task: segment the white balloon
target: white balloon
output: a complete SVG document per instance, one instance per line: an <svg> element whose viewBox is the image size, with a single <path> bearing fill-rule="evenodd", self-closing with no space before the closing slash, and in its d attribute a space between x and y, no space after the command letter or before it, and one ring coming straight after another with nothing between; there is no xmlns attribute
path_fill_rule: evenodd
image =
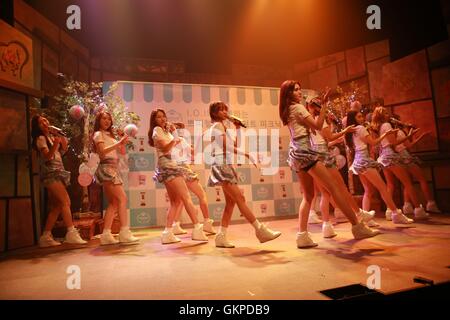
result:
<svg viewBox="0 0 450 320"><path fill-rule="evenodd" d="M98 165L100 161L98 154L94 153L91 153L89 159L88 163L87 161L87 166L91 168L95 167L95 169Z"/></svg>
<svg viewBox="0 0 450 320"><path fill-rule="evenodd" d="M89 173L90 171L90 169L86 163L82 163L79 168L79 172L80 174L85 173Z"/></svg>

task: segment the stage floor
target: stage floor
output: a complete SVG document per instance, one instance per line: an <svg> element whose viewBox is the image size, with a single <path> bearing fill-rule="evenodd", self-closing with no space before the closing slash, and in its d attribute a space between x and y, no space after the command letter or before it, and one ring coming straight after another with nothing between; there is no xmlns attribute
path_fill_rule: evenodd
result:
<svg viewBox="0 0 450 320"><path fill-rule="evenodd" d="M318 291L359 283L366 285L369 275L366 269L373 264L381 268L381 292L388 293L424 286L413 282L415 276L427 278L439 283L450 280L450 215L433 215L431 220L409 226L398 226L384 220L380 217L376 219L381 225L382 234L374 238L357 241L352 239L349 223L342 223L335 226L338 236L332 239L323 239L320 225L311 225L310 231L320 246L310 249L296 249L297 219L269 221L269 226L284 233L278 239L261 245L255 238L253 228L248 224L231 225L229 229L230 238L238 248L222 249L214 247L214 236L210 236L210 243L201 243L190 240L190 235L181 236L182 243L161 246L160 239L161 229L136 230L135 235L141 238L141 244L132 246L116 246L100 247L99 240L92 240L87 247L82 248L65 245L55 248L42 249L35 247L0 255L0 299L228 299L329 299ZM70 290L65 286L69 275L66 271L70 265L79 265L81 273L81 289Z"/></svg>

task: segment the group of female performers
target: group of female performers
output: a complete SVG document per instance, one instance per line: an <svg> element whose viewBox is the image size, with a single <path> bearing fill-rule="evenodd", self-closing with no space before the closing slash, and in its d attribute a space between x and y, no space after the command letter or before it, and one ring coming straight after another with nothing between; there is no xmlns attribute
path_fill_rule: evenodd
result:
<svg viewBox="0 0 450 320"><path fill-rule="evenodd" d="M303 195L299 211L299 231L297 235L297 248L303 248L317 246L308 231L308 221L312 200L317 192L321 193L322 230L325 238L336 237L329 215L329 203L340 209L352 225L352 234L356 240L375 236L380 232L369 228L379 226L373 219L374 211L370 211L370 200L374 186L379 192L387 207L386 218L396 224L408 224L414 222L403 214L414 213L415 220L429 217L417 197L410 175L418 179L427 200L426 211L439 212L420 168L418 159L407 152L407 144L417 131L412 129L405 133L401 130L392 128L387 110L382 107L376 108L373 114L371 127L376 136L370 135L364 125L365 120L360 111L350 111L347 116L347 128L334 134L326 120L326 108L322 108L320 97L308 102L307 107L301 104L302 98L300 82L289 80L283 83L280 90L279 113L283 124L288 126L291 138L287 164L298 174L300 189ZM255 235L261 243L276 239L282 232L272 230L258 220L248 206L238 186L237 173L232 162L234 152L250 157L237 148L236 140L227 132L228 106L222 102L212 102L208 108L212 124L207 133L213 145L213 161L207 186L220 186L225 196L225 205L219 231L215 230L209 215L206 193L199 182L198 176L189 165L190 159L182 159L174 149L187 142L178 136L176 128L184 125L169 123L163 109L156 109L151 113L148 137L149 144L156 149L157 163L154 180L164 184L170 201L165 228L160 238L163 245L182 241L176 236L187 233L180 225L180 214L184 206L193 224L192 240L208 242L207 234L216 234L215 245L222 248L233 248L234 244L229 241L227 231L235 205L255 230ZM130 230L126 206L127 200L118 164L119 153L124 154L128 136L122 133L119 138L114 134L111 114L105 110L96 115L92 139L94 150L100 156L100 163L95 174L97 182L101 184L108 201L104 219L104 228L100 238L100 245L140 243ZM62 155L67 149L67 140L52 129L46 117L37 115L32 118L32 145L39 153L41 161L41 181L48 191L50 209L44 231L38 243L42 247L56 246L62 244L52 238L51 231L60 213L67 228L65 243L86 244L73 225L70 207L70 200L66 189L70 181L70 172L64 170ZM337 168L335 159L328 150L328 142L344 137L347 147L351 149L354 158L351 169L360 176L365 192L362 209L360 208L348 190ZM392 197L395 176L403 183L405 203L402 210L397 208ZM375 161L369 157L368 145L374 145L381 143L380 157ZM203 217L203 223L198 223L197 210L192 201L189 190L198 197ZM118 240L111 233L112 222L117 213L121 224ZM387 181L387 187L377 170L382 168ZM239 121L232 121L239 135L241 125ZM423 135L410 142L416 143Z"/></svg>

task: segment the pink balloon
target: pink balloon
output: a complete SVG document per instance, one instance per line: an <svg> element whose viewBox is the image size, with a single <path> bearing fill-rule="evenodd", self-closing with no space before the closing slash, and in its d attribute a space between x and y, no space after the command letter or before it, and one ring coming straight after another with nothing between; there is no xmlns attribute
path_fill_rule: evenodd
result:
<svg viewBox="0 0 450 320"><path fill-rule="evenodd" d="M93 178L93 176L88 173L80 173L78 177L78 182L81 186L85 187L89 186L92 182Z"/></svg>
<svg viewBox="0 0 450 320"><path fill-rule="evenodd" d="M69 110L69 114L73 119L78 120L79 120L84 117L85 112L83 107L79 105L73 105Z"/></svg>

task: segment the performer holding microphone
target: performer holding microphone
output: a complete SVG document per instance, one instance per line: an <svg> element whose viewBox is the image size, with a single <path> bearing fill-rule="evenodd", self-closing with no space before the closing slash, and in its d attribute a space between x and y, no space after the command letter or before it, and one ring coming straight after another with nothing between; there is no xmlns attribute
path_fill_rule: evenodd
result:
<svg viewBox="0 0 450 320"><path fill-rule="evenodd" d="M38 115L34 115L31 121L32 146L38 152L41 165L41 181L48 191L49 202L51 206L43 233L39 240L39 246L44 247L57 246L62 244L54 240L51 232L60 213L67 228L67 232L65 238L65 243L78 244L84 244L88 243L81 238L78 231L74 226L70 207L71 203L66 188L70 183L70 172L65 170L62 160L62 155L68 150L68 144L67 140L63 135L62 130L50 125L49 121L45 117Z"/></svg>
<svg viewBox="0 0 450 320"><path fill-rule="evenodd" d="M103 185L103 189L108 201L108 205L104 219L104 228L100 240L101 245L118 244L116 243L127 244L134 244L140 240L133 236L129 227L129 221L126 207L127 199L124 189L121 175L118 164L119 160L118 152L125 154L125 145L129 136L120 132L122 136L118 141L113 131L113 122L110 112L103 111L98 113L95 119L93 140L94 148L99 155L100 159L100 163L97 169L96 174L97 181ZM111 229L114 218L116 212L118 212L121 226L119 234L119 240L116 240L111 233Z"/></svg>
<svg viewBox="0 0 450 320"><path fill-rule="evenodd" d="M211 167L211 173L208 182L208 186L221 186L224 193L226 203L222 218L220 230L215 239L216 247L229 248L235 248L234 244L229 241L227 235L227 231L233 212L234 206L237 205L240 211L249 223L254 227L256 236L261 243L273 240L280 236L282 232L270 230L265 224L261 224L251 211L246 204L245 199L237 186L238 181L236 172L233 166L231 156L233 150L236 153L242 153L236 147L236 143L228 133L224 121L230 119L239 131L242 122L240 119L228 115L228 106L222 102L214 102L210 104L209 109L212 125L209 130L212 143L214 161ZM249 154L243 154L248 158Z"/></svg>
<svg viewBox="0 0 450 320"><path fill-rule="evenodd" d="M166 188L170 201L170 206L167 217L166 223L166 227L162 234L161 240L162 244L168 244L182 241L174 235L173 225L175 221L176 214L181 202L184 206L194 225L194 229L192 233L192 240L203 241L209 241L203 230L203 225L198 222L197 215L197 211L192 201L185 179L189 174L185 167L179 166L176 161L172 158L172 148L181 142L180 138L174 138L170 131L176 128L167 125L167 119L165 111L161 109L156 109L151 112L148 136L150 146L156 148L158 161L155 173L154 180L164 184Z"/></svg>
<svg viewBox="0 0 450 320"><path fill-rule="evenodd" d="M214 220L210 219L209 211L206 193L199 181L199 178L197 173L193 171L190 165L191 159L193 155L193 150L191 145L183 138L178 135L177 129L183 129L185 128L184 124L179 122L175 123L171 123L167 122L166 129L171 132L175 139L180 139L180 143L175 147L176 149L181 148L184 153L184 157L180 155L180 150L175 150L172 153L172 158L176 161L178 165L186 170L184 177L188 189L197 196L203 217L203 231L212 234L217 234L213 226ZM179 201L177 205L175 217L173 225L173 231L174 235L179 235L188 233L180 225L180 217L183 207L182 201Z"/></svg>

